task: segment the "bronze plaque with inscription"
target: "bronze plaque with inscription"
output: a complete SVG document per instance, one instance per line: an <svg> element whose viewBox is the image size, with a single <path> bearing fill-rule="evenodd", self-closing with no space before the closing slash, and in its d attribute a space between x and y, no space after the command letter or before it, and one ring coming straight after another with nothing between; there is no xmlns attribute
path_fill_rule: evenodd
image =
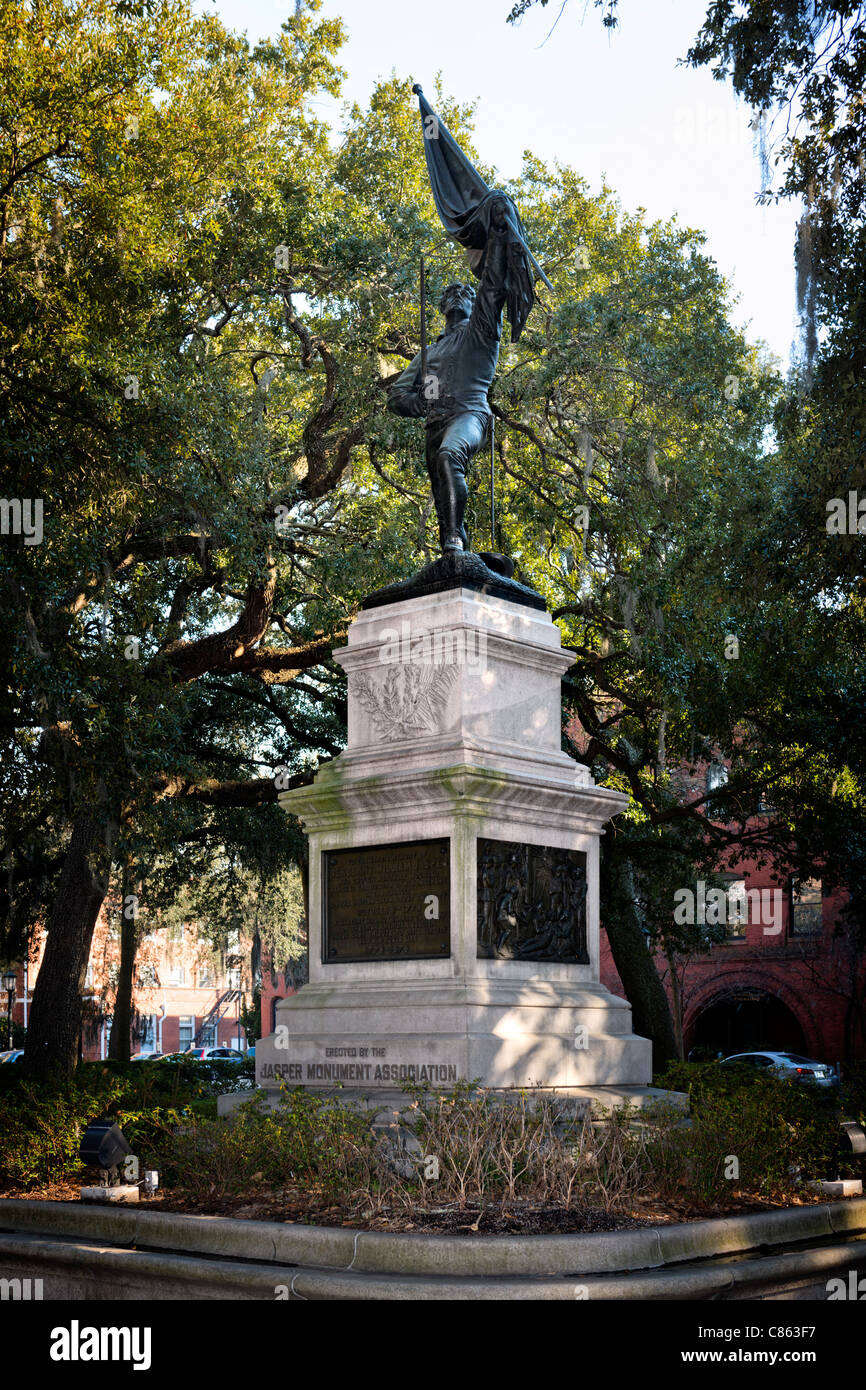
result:
<svg viewBox="0 0 866 1390"><path fill-rule="evenodd" d="M322 963L445 958L450 954L450 841L446 838L322 853Z"/></svg>

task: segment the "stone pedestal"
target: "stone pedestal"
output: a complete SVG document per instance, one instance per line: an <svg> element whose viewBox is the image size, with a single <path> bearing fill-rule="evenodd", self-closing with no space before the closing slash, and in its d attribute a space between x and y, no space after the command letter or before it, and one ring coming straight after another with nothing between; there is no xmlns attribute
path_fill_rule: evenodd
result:
<svg viewBox="0 0 866 1390"><path fill-rule="evenodd" d="M651 1043L631 1032L631 1007L600 985L598 850L604 823L628 804L625 795L595 786L588 772L561 750L561 676L571 663L549 614L504 598L458 587L377 607L359 614L336 658L348 673L349 746L306 787L281 793L281 805L300 818L309 837L310 983L277 1007L277 1031L256 1046L257 1080L268 1089L287 1083L396 1093L407 1079L445 1087L477 1077L488 1088L645 1087L651 1075Z"/></svg>

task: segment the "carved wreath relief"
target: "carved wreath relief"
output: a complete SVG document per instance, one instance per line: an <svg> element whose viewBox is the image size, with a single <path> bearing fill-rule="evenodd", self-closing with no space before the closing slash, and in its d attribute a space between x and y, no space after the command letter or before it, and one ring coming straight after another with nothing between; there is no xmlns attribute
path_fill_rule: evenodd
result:
<svg viewBox="0 0 866 1390"><path fill-rule="evenodd" d="M477 841L477 899L478 933L477 954L479 958L553 961L561 963L589 963L586 935L586 854L579 851L483 839Z"/></svg>
<svg viewBox="0 0 866 1390"><path fill-rule="evenodd" d="M355 677L354 689L361 704L370 715L379 734L386 738L405 738L438 732L442 714L457 673L456 665L435 664L392 664L383 683L377 686L366 676Z"/></svg>

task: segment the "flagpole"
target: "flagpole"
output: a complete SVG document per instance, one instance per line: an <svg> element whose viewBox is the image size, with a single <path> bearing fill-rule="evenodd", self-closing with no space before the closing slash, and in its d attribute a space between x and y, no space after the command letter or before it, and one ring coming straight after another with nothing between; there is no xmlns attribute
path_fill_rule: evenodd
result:
<svg viewBox="0 0 866 1390"><path fill-rule="evenodd" d="M426 272L423 254L420 258L420 328L421 350L421 378L422 392L426 393L427 378L427 336L426 313Z"/></svg>
<svg viewBox="0 0 866 1390"><path fill-rule="evenodd" d="M523 248L545 285L554 293L554 288L550 281L543 271L537 260L525 242L520 238L515 238Z"/></svg>

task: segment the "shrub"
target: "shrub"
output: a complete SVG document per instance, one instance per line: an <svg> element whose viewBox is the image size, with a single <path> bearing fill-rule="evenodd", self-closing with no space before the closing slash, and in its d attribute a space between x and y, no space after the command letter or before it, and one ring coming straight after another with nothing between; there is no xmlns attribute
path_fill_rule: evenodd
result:
<svg viewBox="0 0 866 1390"><path fill-rule="evenodd" d="M203 1099L191 1088L183 1089L171 1080L141 1074L138 1064L84 1064L70 1081L36 1084L19 1075L5 1084L0 1119L0 1180L25 1189L63 1179L76 1180L86 1172L78 1157L81 1138L89 1122L107 1118L119 1124L143 1166L154 1162L184 1111L190 1113Z"/></svg>
<svg viewBox="0 0 866 1390"><path fill-rule="evenodd" d="M463 1207L522 1198L570 1209L600 1206L609 1211L628 1203L647 1185L643 1162L644 1136L634 1126L629 1108L607 1112L593 1122L586 1106L564 1098L522 1092L508 1100L467 1081L447 1093L431 1092L425 1087L407 1087L414 1100L399 1117L418 1145L416 1186L422 1195ZM405 1181L401 1184L404 1201L409 1199L414 1185Z"/></svg>
<svg viewBox="0 0 866 1390"><path fill-rule="evenodd" d="M866 1128L866 1063L858 1063L853 1066L845 1068L840 1089L840 1100L842 1112L846 1119L855 1120Z"/></svg>
<svg viewBox="0 0 866 1390"><path fill-rule="evenodd" d="M627 1106L593 1115L567 1098L526 1093L507 1099L464 1081L445 1093L408 1085L409 1101L393 1111L389 1125L374 1131L371 1117L349 1103L286 1087L275 1110L267 1111L260 1096L239 1108L232 1122L197 1119L172 1138L165 1152L165 1181L179 1192L198 1200L238 1195L255 1186L303 1185L312 1196L353 1209L400 1205L407 1209L449 1204L464 1208L523 1199L567 1209L626 1211L643 1195L689 1199L697 1208L725 1205L737 1195L776 1196L794 1193L804 1179L825 1176L834 1165L840 1129L831 1103L806 1088L761 1078L745 1087L732 1085L729 1075L696 1067L690 1079L692 1115L665 1104L636 1112Z"/></svg>
<svg viewBox="0 0 866 1390"><path fill-rule="evenodd" d="M661 1079L690 1095L691 1115L664 1103L638 1112L627 1107L593 1114L568 1098L524 1092L507 1100L466 1081L445 1093L414 1086L382 1125L351 1101L284 1086L277 1105L269 1110L261 1092L239 1107L230 1120L216 1119L213 1086L238 1087L239 1065L226 1062L227 1076L212 1078L209 1063L174 1064L87 1064L63 1086L34 1085L19 1076L4 1086L6 1104L0 1109L0 1177L22 1188L83 1173L77 1153L83 1128L94 1119L109 1118L119 1123L143 1166L160 1166L163 1186L200 1202L239 1195L258 1187L302 1186L315 1201L354 1210L451 1204L464 1208L520 1200L571 1209L629 1210L638 1197L687 1198L700 1209L727 1204L737 1195L782 1196L794 1193L804 1180L857 1172L856 1159L843 1147L836 1095L777 1079L736 1075L713 1064L676 1064ZM848 1114L863 1094L861 1077L851 1077Z"/></svg>
<svg viewBox="0 0 866 1390"><path fill-rule="evenodd" d="M294 1183L309 1186L324 1199L354 1200L370 1195L389 1175L385 1141L371 1130L370 1117L343 1103L302 1090L283 1087L276 1109L268 1112L261 1094L240 1105L229 1121L195 1118L172 1137L163 1154L165 1181L181 1194L196 1199L236 1195L259 1183L278 1188Z"/></svg>
<svg viewBox="0 0 866 1390"><path fill-rule="evenodd" d="M682 1194L684 1187L692 1199L703 1205L725 1204L737 1192L763 1196L793 1194L806 1180L839 1176L840 1144L838 1100L831 1091L713 1063L673 1063L659 1081L690 1096L690 1125L669 1130L652 1145L652 1155L662 1195Z"/></svg>

